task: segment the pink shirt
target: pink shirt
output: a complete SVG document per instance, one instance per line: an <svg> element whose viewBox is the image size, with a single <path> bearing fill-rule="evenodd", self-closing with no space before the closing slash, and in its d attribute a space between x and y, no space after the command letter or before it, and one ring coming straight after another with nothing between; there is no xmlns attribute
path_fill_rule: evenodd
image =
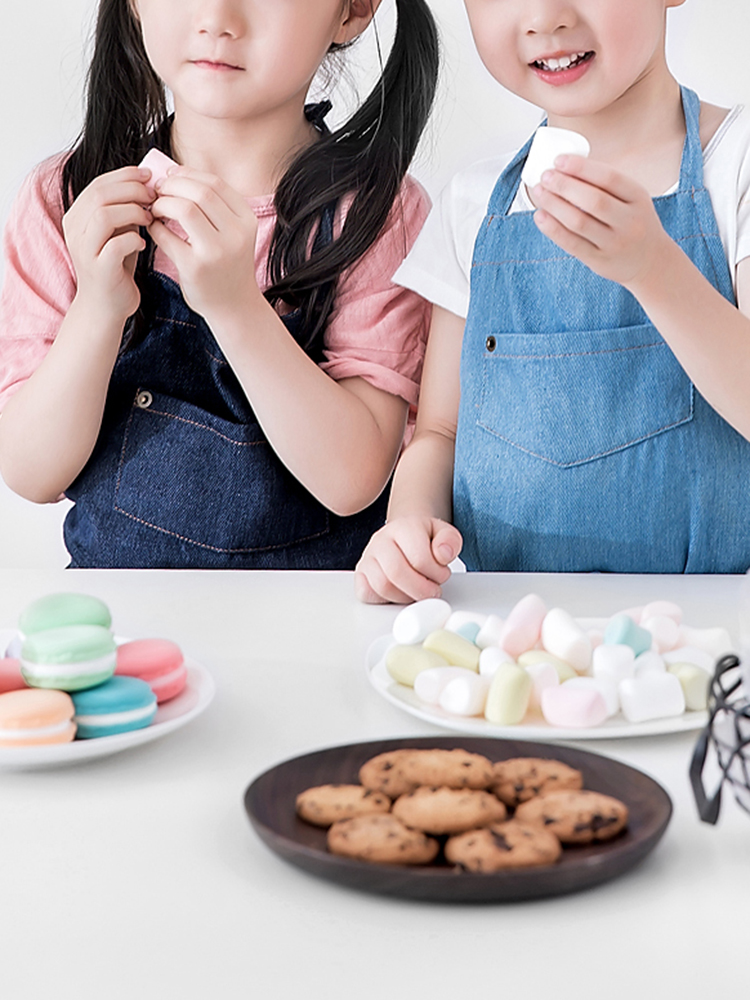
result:
<svg viewBox="0 0 750 1000"><path fill-rule="evenodd" d="M415 180L407 176L384 230L369 251L341 276L334 308L324 338L325 360L320 366L335 380L356 376L416 406L431 306L417 294L394 284L391 278L413 244L430 208L427 194ZM4 235L5 278L0 299L0 410L43 361L75 296L77 278L63 237L60 174L65 157L62 153L43 162L27 177L14 203ZM256 254L256 278L261 289L267 288L266 264L276 216L272 196L247 199L258 219ZM178 275L171 261L157 248L154 267L177 281Z"/></svg>

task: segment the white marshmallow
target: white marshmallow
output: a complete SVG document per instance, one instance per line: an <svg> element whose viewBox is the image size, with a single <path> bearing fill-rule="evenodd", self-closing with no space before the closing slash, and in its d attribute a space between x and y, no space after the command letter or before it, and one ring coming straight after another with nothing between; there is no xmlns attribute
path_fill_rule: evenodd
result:
<svg viewBox="0 0 750 1000"><path fill-rule="evenodd" d="M488 646L481 651L479 659L479 674L490 679L494 675L501 664L514 662L512 657L505 650L498 646Z"/></svg>
<svg viewBox="0 0 750 1000"><path fill-rule="evenodd" d="M589 155L590 147L588 140L581 134L571 130L548 126L542 126L537 129L522 172L521 179L529 190L539 183L544 172L549 169L554 169L555 158L559 155L568 154Z"/></svg>
<svg viewBox="0 0 750 1000"><path fill-rule="evenodd" d="M394 620L392 632L397 643L406 645L420 643L432 632L442 628L451 614L451 605L438 597L417 602L404 608L399 612Z"/></svg>
<svg viewBox="0 0 750 1000"><path fill-rule="evenodd" d="M533 683L529 706L529 710L541 711L541 700L543 689L559 686L560 680L557 670L553 664L546 662L530 663L524 668L531 678Z"/></svg>
<svg viewBox="0 0 750 1000"><path fill-rule="evenodd" d="M471 624L475 624L481 629L486 620L486 616L481 614L462 610L458 610L452 612L445 623L442 627L449 631L458 632L464 625Z"/></svg>
<svg viewBox="0 0 750 1000"><path fill-rule="evenodd" d="M698 629L682 625L680 645L688 645L703 650L716 660L729 653L734 652L732 641L727 630L721 627Z"/></svg>
<svg viewBox="0 0 750 1000"><path fill-rule="evenodd" d="M607 717L612 717L620 711L620 705L618 693L618 685L614 678L606 674L601 674L595 677L591 676L579 676L564 682L564 686L576 689L597 691L603 698L607 712Z"/></svg>
<svg viewBox="0 0 750 1000"><path fill-rule="evenodd" d="M621 681L618 687L618 692L623 713L626 719L632 723L680 715L685 711L685 699L682 687L678 679L672 674L665 672L664 674L647 673L637 678L632 678Z"/></svg>
<svg viewBox="0 0 750 1000"><path fill-rule="evenodd" d="M499 640L504 626L504 620L494 614L490 614L486 619L479 632L476 639L476 644L483 649L487 647L499 644Z"/></svg>
<svg viewBox="0 0 750 1000"><path fill-rule="evenodd" d="M568 612L561 608L554 608L547 613L542 624L541 637L545 649L571 665L578 673L585 673L591 664L592 650L591 642L581 627Z"/></svg>
<svg viewBox="0 0 750 1000"><path fill-rule="evenodd" d="M442 667L430 668L419 673L414 681L414 692L421 701L431 705L437 705L442 692L449 682L467 672L464 668L448 666Z"/></svg>
<svg viewBox="0 0 750 1000"><path fill-rule="evenodd" d="M442 709L452 714L463 716L483 715L490 683L489 678L463 670L462 676L456 677L448 682L439 696L439 704Z"/></svg>
<svg viewBox="0 0 750 1000"><path fill-rule="evenodd" d="M635 658L634 664L636 677L646 673L662 673L666 671L666 663L663 657L654 650L648 650Z"/></svg>
<svg viewBox="0 0 750 1000"><path fill-rule="evenodd" d="M594 677L608 676L616 683L628 678L632 678L635 673L635 655L632 647L624 644L605 644L593 650L592 661L592 673Z"/></svg>

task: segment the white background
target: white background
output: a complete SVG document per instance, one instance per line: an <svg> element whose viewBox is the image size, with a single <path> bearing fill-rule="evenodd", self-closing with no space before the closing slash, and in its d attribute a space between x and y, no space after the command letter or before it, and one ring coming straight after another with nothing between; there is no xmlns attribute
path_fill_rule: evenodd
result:
<svg viewBox="0 0 750 1000"><path fill-rule="evenodd" d="M0 33L0 221L4 221L12 199L25 174L38 160L71 144L80 126L86 46L96 5L94 0L41 0L27 4L5 1ZM442 31L444 61L440 99L413 171L434 197L455 170L472 161L519 145L539 119L538 111L506 93L487 74L474 52L461 0L429 0ZM750 0L688 0L683 7L669 12L668 48L670 64L677 78L697 91L702 99L726 106L739 102L750 103L750 73L746 56L750 42ZM56 567L67 562L59 532L65 505L39 508L15 497L0 482L0 567ZM383 0L380 31L386 40L393 19L392 0ZM375 65L373 44L364 43L353 64ZM365 81L373 77L367 72L360 74Z"/></svg>

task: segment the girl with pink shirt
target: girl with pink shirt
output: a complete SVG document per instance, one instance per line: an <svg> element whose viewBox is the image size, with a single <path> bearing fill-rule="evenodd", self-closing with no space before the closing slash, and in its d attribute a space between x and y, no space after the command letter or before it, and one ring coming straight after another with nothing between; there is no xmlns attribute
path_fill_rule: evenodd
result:
<svg viewBox="0 0 750 1000"><path fill-rule="evenodd" d="M409 406L415 403L430 309L418 295L390 281L429 211L425 193L406 173L433 102L438 61L435 25L424 0L397 0L397 28L391 52L376 88L347 122L331 133L323 120L329 104L305 105L310 82L329 54L350 44L371 22L380 0L291 0L270 4L249 0L100 0L84 127L74 151L46 161L27 179L14 205L5 235L6 275L0 305L0 471L11 489L36 502L52 502L63 493L75 502L64 525L72 566L251 568L353 568L370 534L386 519L384 491L403 440ZM155 146L178 163L158 180L139 162ZM167 112L167 88L175 110Z"/></svg>

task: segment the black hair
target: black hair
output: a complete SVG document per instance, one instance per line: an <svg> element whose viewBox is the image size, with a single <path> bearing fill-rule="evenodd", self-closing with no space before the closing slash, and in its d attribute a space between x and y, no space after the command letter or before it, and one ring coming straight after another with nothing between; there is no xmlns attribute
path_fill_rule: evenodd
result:
<svg viewBox="0 0 750 1000"><path fill-rule="evenodd" d="M301 312L306 349L322 334L332 310L339 276L371 247L384 227L428 119L434 99L439 65L439 46L436 26L426 0L396 0L397 22L392 48L377 85L350 119L332 133L322 128L320 139L295 157L280 180L275 195L277 218L269 253L267 298L276 308L282 303ZM170 122L164 85L151 67L130 0L100 0L94 37L94 49L87 79L86 109L82 131L62 171L62 196L65 209L97 175L123 166L137 164L153 144L170 155ZM344 196L352 199L342 231L335 240L310 252L312 234ZM135 280L140 284L153 245L141 254Z"/></svg>

